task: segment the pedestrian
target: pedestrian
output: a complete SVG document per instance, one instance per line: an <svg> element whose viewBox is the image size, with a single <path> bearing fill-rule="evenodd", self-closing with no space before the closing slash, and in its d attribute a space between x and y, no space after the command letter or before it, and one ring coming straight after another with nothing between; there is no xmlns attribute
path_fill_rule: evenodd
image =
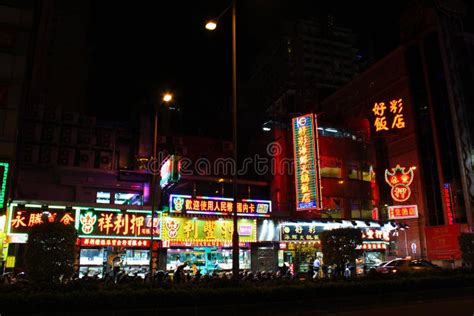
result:
<svg viewBox="0 0 474 316"><path fill-rule="evenodd" d="M307 276L307 280L311 280L313 277L313 260L311 256L308 261L308 267Z"/></svg>
<svg viewBox="0 0 474 316"><path fill-rule="evenodd" d="M183 282L185 277L184 271L184 268L188 266L187 262L184 262L184 264L179 265L176 269L173 275L173 279L174 283L179 284Z"/></svg>
<svg viewBox="0 0 474 316"><path fill-rule="evenodd" d="M319 272L321 267L321 263L319 258L317 256L315 260L314 259L313 268L314 272L313 279L315 279L319 277Z"/></svg>
<svg viewBox="0 0 474 316"><path fill-rule="evenodd" d="M177 254L175 263L174 267L175 271L181 264L179 254L178 256Z"/></svg>

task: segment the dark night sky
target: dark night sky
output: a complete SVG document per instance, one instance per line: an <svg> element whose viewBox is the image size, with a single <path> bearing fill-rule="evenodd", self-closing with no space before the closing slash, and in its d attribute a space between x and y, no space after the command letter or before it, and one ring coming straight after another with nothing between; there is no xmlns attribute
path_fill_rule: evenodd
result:
<svg viewBox="0 0 474 316"><path fill-rule="evenodd" d="M218 133L224 135L230 131L230 110L231 42L230 11L224 15L216 32L207 32L203 25L206 18L217 16L231 1L204 0L200 1L145 1L121 2L107 1L93 1L90 31L91 46L90 81L90 103L95 114L103 118L129 118L131 109L150 108L153 92L168 90L174 91L177 104L181 106L189 132L195 132L199 128L201 133L211 135ZM336 24L351 27L358 36L358 45L364 54L369 38L374 41L377 56L382 57L398 44L398 17L406 1L366 1L360 2L336 0L324 5L319 1L299 1L241 0L238 6L238 68L239 82L246 79L257 54L266 46L277 33L278 27L284 19L294 16L315 15L331 12L335 16Z"/></svg>

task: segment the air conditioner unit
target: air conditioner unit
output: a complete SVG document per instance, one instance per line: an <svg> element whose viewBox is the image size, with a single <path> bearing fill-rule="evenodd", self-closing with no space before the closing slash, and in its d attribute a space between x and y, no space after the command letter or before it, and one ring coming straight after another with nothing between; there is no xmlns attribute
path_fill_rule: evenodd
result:
<svg viewBox="0 0 474 316"><path fill-rule="evenodd" d="M57 108L53 107L47 107L43 112L43 120L46 121L50 121L54 122L58 121L59 117L59 112Z"/></svg>
<svg viewBox="0 0 474 316"><path fill-rule="evenodd" d="M25 112L26 117L30 119L41 120L43 116L43 105L37 104L33 104L35 105L30 106Z"/></svg>
<svg viewBox="0 0 474 316"><path fill-rule="evenodd" d="M77 166L84 168L92 168L93 166L93 154L91 151L87 150L80 150L78 154L77 161Z"/></svg>
<svg viewBox="0 0 474 316"><path fill-rule="evenodd" d="M112 153L110 152L101 151L98 156L98 165L100 169L112 170Z"/></svg>
<svg viewBox="0 0 474 316"><path fill-rule="evenodd" d="M74 162L74 148L62 147L59 149L58 158L58 165L63 166L73 166Z"/></svg>
<svg viewBox="0 0 474 316"><path fill-rule="evenodd" d="M79 116L78 113L74 112L63 112L61 116L61 119L62 123L69 124L77 124Z"/></svg>
<svg viewBox="0 0 474 316"><path fill-rule="evenodd" d="M85 116L80 116L79 119L79 125L89 127L89 128L95 126L96 124L96 119L95 117Z"/></svg>
<svg viewBox="0 0 474 316"><path fill-rule="evenodd" d="M60 142L61 144L72 145L76 143L76 141L77 131L75 127L69 126L62 126L61 131L60 138Z"/></svg>
<svg viewBox="0 0 474 316"><path fill-rule="evenodd" d="M93 145L95 142L95 138L94 136L89 129L79 129L77 133L77 144L80 145Z"/></svg>
<svg viewBox="0 0 474 316"><path fill-rule="evenodd" d="M101 147L105 147L110 148L112 145L113 132L110 130L99 130L97 134L97 145Z"/></svg>
<svg viewBox="0 0 474 316"><path fill-rule="evenodd" d="M33 142L39 141L41 137L40 136L41 132L39 124L32 122L27 122L24 126L22 130L22 136L24 140L24 141Z"/></svg>
<svg viewBox="0 0 474 316"><path fill-rule="evenodd" d="M39 153L38 162L40 164L56 164L57 158L57 147L53 146L49 146L47 145L45 146L41 146L40 149Z"/></svg>
<svg viewBox="0 0 474 316"><path fill-rule="evenodd" d="M56 126L48 124L44 125L43 124L41 131L41 140L42 142L55 143L57 142L57 130Z"/></svg>
<svg viewBox="0 0 474 316"><path fill-rule="evenodd" d="M22 149L21 158L22 156L22 161L26 163L36 163L37 161L38 156L39 146L30 144L25 144Z"/></svg>

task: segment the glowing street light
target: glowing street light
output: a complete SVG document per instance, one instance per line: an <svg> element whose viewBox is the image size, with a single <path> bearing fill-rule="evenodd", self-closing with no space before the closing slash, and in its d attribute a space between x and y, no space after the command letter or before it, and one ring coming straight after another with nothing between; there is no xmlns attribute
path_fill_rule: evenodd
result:
<svg viewBox="0 0 474 316"><path fill-rule="evenodd" d="M166 102L170 102L172 100L173 96L171 93L165 93L163 96L163 101Z"/></svg>
<svg viewBox="0 0 474 316"><path fill-rule="evenodd" d="M212 31L216 29L217 25L217 21L215 20L210 20L205 24L205 28L210 31Z"/></svg>

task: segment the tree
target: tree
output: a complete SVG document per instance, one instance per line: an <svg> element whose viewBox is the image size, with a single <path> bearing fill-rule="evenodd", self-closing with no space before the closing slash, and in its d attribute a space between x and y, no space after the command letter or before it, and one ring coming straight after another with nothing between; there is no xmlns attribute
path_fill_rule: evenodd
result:
<svg viewBox="0 0 474 316"><path fill-rule="evenodd" d="M51 222L44 220L42 224L34 226L30 231L26 247L25 258L25 262L29 279L34 283L50 285L61 283L71 278L74 272L73 266L76 247L77 234L75 228L71 225L67 225L57 222Z"/></svg>
<svg viewBox="0 0 474 316"><path fill-rule="evenodd" d="M327 265L337 264L339 267L343 267L347 262L353 263L360 254L360 251L355 248L362 243L361 231L353 228L338 228L340 229L327 230L322 232L319 237L321 241L324 263Z"/></svg>
<svg viewBox="0 0 474 316"><path fill-rule="evenodd" d="M459 243L462 254L462 259L465 264L470 267L474 267L474 233L461 233L459 237Z"/></svg>

